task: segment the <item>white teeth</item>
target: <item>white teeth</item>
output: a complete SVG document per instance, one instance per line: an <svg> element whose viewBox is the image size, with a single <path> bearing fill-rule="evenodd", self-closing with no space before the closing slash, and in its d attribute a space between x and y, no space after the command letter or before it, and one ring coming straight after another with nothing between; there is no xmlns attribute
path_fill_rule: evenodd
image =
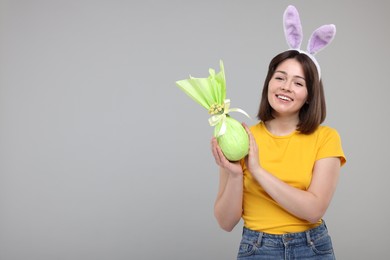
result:
<svg viewBox="0 0 390 260"><path fill-rule="evenodd" d="M293 100L285 96L279 95L277 97L284 100L288 101L292 101Z"/></svg>

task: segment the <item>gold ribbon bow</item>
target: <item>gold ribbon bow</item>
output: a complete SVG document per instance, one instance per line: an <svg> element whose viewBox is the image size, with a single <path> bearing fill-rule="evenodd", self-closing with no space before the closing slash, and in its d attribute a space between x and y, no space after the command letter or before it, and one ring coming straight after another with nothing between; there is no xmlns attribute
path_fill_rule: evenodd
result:
<svg viewBox="0 0 390 260"><path fill-rule="evenodd" d="M224 102L223 108L220 112L220 113L212 115L209 119L208 121L209 121L210 126L215 126L221 122L222 122L221 128L220 129L216 137L222 136L226 131L226 116L227 116L229 112L238 112L243 114L249 118L251 117L243 110L238 108L230 108L230 99L225 99Z"/></svg>

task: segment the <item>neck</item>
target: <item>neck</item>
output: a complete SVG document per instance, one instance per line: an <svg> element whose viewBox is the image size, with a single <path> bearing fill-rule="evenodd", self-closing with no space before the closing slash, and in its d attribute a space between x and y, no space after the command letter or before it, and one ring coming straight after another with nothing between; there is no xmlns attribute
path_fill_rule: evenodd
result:
<svg viewBox="0 0 390 260"><path fill-rule="evenodd" d="M299 122L298 118L294 118L288 117L290 118L276 118L269 121L265 122L266 128L267 126L268 131L275 135L280 136L287 135L291 133L296 130L298 122Z"/></svg>

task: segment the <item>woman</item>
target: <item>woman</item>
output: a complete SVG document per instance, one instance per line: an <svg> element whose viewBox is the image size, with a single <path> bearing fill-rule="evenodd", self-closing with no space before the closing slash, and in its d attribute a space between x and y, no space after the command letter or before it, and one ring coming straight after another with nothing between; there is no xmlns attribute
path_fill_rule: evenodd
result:
<svg viewBox="0 0 390 260"><path fill-rule="evenodd" d="M224 156L215 138L212 139L212 152L220 171L219 189L215 204L215 216L220 226L227 231L231 231L242 217L244 221L243 235L237 259L334 259L332 244L325 223L322 219L330 203L338 182L340 167L346 162L338 132L330 127L319 125L324 121L326 114L323 86L316 65L308 55L296 50L289 50L278 55L271 60L265 81L258 115L259 123L249 128L245 125L250 141L249 155L239 162L230 162Z"/></svg>

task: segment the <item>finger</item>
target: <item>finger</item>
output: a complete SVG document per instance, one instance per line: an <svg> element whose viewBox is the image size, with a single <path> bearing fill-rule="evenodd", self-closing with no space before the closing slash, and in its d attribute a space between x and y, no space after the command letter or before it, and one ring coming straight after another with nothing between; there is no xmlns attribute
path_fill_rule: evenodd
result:
<svg viewBox="0 0 390 260"><path fill-rule="evenodd" d="M220 162L223 163L224 161L224 159L226 159L221 149L217 143L216 149Z"/></svg>
<svg viewBox="0 0 390 260"><path fill-rule="evenodd" d="M220 159L220 157L218 153L218 145L216 140L215 137L213 137L211 142L212 148L211 146L212 153L214 157L215 161L218 164L216 165L220 165L221 164Z"/></svg>
<svg viewBox="0 0 390 260"><path fill-rule="evenodd" d="M214 137L212 137L210 142L211 148L212 149L214 149L215 145L216 138Z"/></svg>
<svg viewBox="0 0 390 260"><path fill-rule="evenodd" d="M216 137L213 142L214 146L215 155L217 164L222 167L227 167L229 163L229 162L224 155L221 148L220 147L218 143Z"/></svg>
<svg viewBox="0 0 390 260"><path fill-rule="evenodd" d="M247 126L246 125L244 126L247 131L249 140L249 148L250 152L257 153L258 149L256 141L253 135Z"/></svg>
<svg viewBox="0 0 390 260"><path fill-rule="evenodd" d="M250 144L252 144L254 140L253 136L250 130L246 124L244 123L242 123L242 124L248 135L249 140Z"/></svg>
<svg viewBox="0 0 390 260"><path fill-rule="evenodd" d="M250 138L250 146L253 151L257 153L257 147L258 149L256 141L253 135L251 133Z"/></svg>
<svg viewBox="0 0 390 260"><path fill-rule="evenodd" d="M231 162L227 159L219 145L217 145L217 150L216 148L219 158L219 160L221 164L220 166L224 167L225 168L229 167Z"/></svg>
<svg viewBox="0 0 390 260"><path fill-rule="evenodd" d="M244 123L242 123L242 125L248 134L249 136L251 133L249 127Z"/></svg>
<svg viewBox="0 0 390 260"><path fill-rule="evenodd" d="M251 142L255 141L254 140L254 138L248 126L244 123L242 123L242 124L248 135L250 143Z"/></svg>

